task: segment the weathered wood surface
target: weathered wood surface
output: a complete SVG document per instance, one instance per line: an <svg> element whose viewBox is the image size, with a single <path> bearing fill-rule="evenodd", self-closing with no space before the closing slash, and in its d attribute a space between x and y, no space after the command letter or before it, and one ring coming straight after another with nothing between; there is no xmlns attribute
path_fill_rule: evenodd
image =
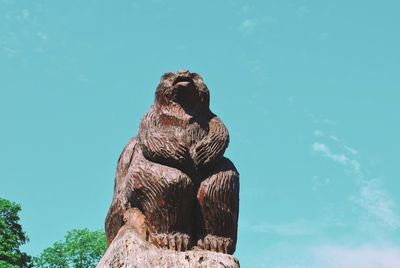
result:
<svg viewBox="0 0 400 268"><path fill-rule="evenodd" d="M170 267L178 268L182 267L189 268L240 268L239 262L234 256L226 254L202 250L193 250L182 252L166 249L161 249L144 240L137 234L135 230L126 225L120 229L120 230L96 268L172 268Z"/></svg>
<svg viewBox="0 0 400 268"><path fill-rule="evenodd" d="M121 228L128 226L134 229L142 240L168 251L159 251L153 256L153 251L147 251L146 256L140 256L140 249L128 258L144 258L150 263L150 256L160 258L159 253L164 252L161 256L167 261L176 255L177 262L201 256L220 256L208 251L233 254L236 248L239 207L239 174L232 162L223 155L229 143L229 133L222 120L211 111L209 106L210 98L209 90L200 75L184 69L177 72L171 72L163 75L155 93L155 101L141 121L138 134L129 141L119 158L116 173L113 199L106 220L105 227L109 246ZM196 249L196 253L172 253L167 250L186 251ZM137 248L141 244L136 239L134 244L123 245ZM119 253L114 248L114 257L108 253L108 258L117 258ZM113 247L123 249L121 241Z"/></svg>

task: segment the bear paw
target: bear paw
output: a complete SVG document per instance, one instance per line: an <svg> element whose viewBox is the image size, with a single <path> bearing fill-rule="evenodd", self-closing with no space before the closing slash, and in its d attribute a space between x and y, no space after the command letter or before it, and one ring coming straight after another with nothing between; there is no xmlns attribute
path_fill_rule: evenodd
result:
<svg viewBox="0 0 400 268"><path fill-rule="evenodd" d="M233 245L233 240L230 238L225 237L221 237L209 234L202 239L198 240L197 245L201 248L206 250L210 250L216 252L231 254Z"/></svg>
<svg viewBox="0 0 400 268"><path fill-rule="evenodd" d="M161 248L174 250L179 251L187 251L189 246L190 239L189 235L182 233L154 233L150 235L150 241L157 246Z"/></svg>

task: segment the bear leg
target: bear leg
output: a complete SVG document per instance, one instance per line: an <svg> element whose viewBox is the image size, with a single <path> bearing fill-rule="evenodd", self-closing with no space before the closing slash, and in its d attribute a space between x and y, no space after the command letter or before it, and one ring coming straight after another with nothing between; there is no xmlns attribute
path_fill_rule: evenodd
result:
<svg viewBox="0 0 400 268"><path fill-rule="evenodd" d="M199 210L199 215L201 223L198 235L198 247L205 249L220 252L232 254L235 250L237 234L237 226L239 207L239 174L231 161L226 158L222 158L214 167L210 175L201 182L197 194L197 198Z"/></svg>
<svg viewBox="0 0 400 268"><path fill-rule="evenodd" d="M191 222L191 214L193 203L193 198L194 192L192 180L185 174L177 169L148 161L145 161L135 166L129 171L129 188L131 189L129 199L131 207L138 208L145 216L149 231L148 240L159 247L177 250L187 250L190 244Z"/></svg>

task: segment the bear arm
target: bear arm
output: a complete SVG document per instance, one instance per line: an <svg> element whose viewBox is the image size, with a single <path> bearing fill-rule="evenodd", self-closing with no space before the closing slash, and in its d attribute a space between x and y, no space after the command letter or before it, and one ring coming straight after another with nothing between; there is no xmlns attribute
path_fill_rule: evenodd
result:
<svg viewBox="0 0 400 268"><path fill-rule="evenodd" d="M133 137L124 148L118 160L116 172L116 179L121 178L125 176L128 170L132 160L137 142L137 138Z"/></svg>
<svg viewBox="0 0 400 268"><path fill-rule="evenodd" d="M207 165L214 162L222 157L229 143L229 134L227 129L220 119L216 116L210 120L209 127L209 131L208 135L204 138L196 145L194 155L194 159L196 166Z"/></svg>
<svg viewBox="0 0 400 268"><path fill-rule="evenodd" d="M169 133L161 131L161 129L154 129L148 130L141 129L139 137L140 137L140 145L144 155L147 159L164 164L172 166L183 166L189 158L189 153L187 148L184 143L179 141L176 137Z"/></svg>

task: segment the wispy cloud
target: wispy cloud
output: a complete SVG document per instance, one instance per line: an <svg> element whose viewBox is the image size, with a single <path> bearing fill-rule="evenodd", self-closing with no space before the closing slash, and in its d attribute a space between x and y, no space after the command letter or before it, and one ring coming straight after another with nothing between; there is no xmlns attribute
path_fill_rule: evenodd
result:
<svg viewBox="0 0 400 268"><path fill-rule="evenodd" d="M337 142L340 140L336 137L337 136L332 135L330 135L329 138Z"/></svg>
<svg viewBox="0 0 400 268"><path fill-rule="evenodd" d="M264 234L271 236L278 236L284 239L286 238L295 239L295 237L300 237L313 236L315 237L323 235L326 232L332 232L332 230L336 230L341 229L344 227L343 223L329 211L325 211L321 217L309 219L305 218L301 218L290 222L274 223L269 222L265 222L249 225L253 232Z"/></svg>
<svg viewBox="0 0 400 268"><path fill-rule="evenodd" d="M397 209L396 203L391 199L385 191L383 191L379 184L379 180L375 179L363 183L359 190L359 193L352 198L352 201L367 211L368 220L373 219L383 226L392 230L400 229L400 219L398 214L396 213Z"/></svg>
<svg viewBox="0 0 400 268"><path fill-rule="evenodd" d="M364 220L367 219L369 224L371 219L380 226L388 229L389 230L396 230L400 228L400 218L398 214L397 205L387 192L382 189L380 185L380 180L376 178L372 179L366 178L365 174L359 161L349 156L349 152L353 157L359 154L357 150L345 145L335 136L329 136L331 140L335 141L340 147L344 149L342 152L335 153L324 143L315 142L311 145L314 152L339 164L345 167L347 171L351 174L358 188L358 192L349 198L357 207L362 209Z"/></svg>
<svg viewBox="0 0 400 268"><path fill-rule="evenodd" d="M315 191L316 191L322 187L330 185L331 181L332 180L328 177L322 177L324 178L314 175L312 178L313 188L311 188Z"/></svg>
<svg viewBox="0 0 400 268"><path fill-rule="evenodd" d="M355 149L343 143L337 136L333 135L329 135L328 137L332 140L339 144L342 148L353 155L357 155L358 153L359 152ZM325 134L322 130L318 129L317 129L313 131L313 136L316 137L320 138L325 136Z"/></svg>
<svg viewBox="0 0 400 268"><path fill-rule="evenodd" d="M306 110L306 115L311 119L314 124L321 124L329 126L333 126L337 124L336 123L334 120L320 116Z"/></svg>
<svg viewBox="0 0 400 268"><path fill-rule="evenodd" d="M345 165L348 160L348 158L343 154L333 154L326 144L319 143L315 142L312 147L314 152L321 153L322 155L331 159L334 161L339 163Z"/></svg>
<svg viewBox="0 0 400 268"><path fill-rule="evenodd" d="M393 245L375 245L367 244L355 246L348 246L348 244L309 244L303 241L301 242L287 242L276 244L266 249L266 254L259 258L259 263L253 264L259 267L288 268L362 268L396 268L400 267L400 247Z"/></svg>
<svg viewBox="0 0 400 268"><path fill-rule="evenodd" d="M240 25L239 29L247 33L252 33L254 30L256 26L256 23L254 19L245 19Z"/></svg>
<svg viewBox="0 0 400 268"><path fill-rule="evenodd" d="M253 231L272 235L293 237L294 236L307 236L316 234L320 228L319 224L317 221L312 221L302 219L289 223L274 224L268 223L263 223L257 224L252 227Z"/></svg>
<svg viewBox="0 0 400 268"><path fill-rule="evenodd" d="M318 129L316 130L314 130L313 135L316 137L323 137L324 136L324 132Z"/></svg>
<svg viewBox="0 0 400 268"><path fill-rule="evenodd" d="M255 32L255 31L268 29L269 27L273 27L278 21L275 17L269 16L262 16L264 17L247 18L241 21L241 22L238 28L241 32L248 34L251 34Z"/></svg>
<svg viewBox="0 0 400 268"><path fill-rule="evenodd" d="M351 159L346 156L345 154L341 153L332 153L332 152L328 146L322 143L315 142L312 146L314 152L319 153L325 157L326 157L340 164L351 168L351 171L358 176L362 176L361 172L360 163L356 160Z"/></svg>
<svg viewBox="0 0 400 268"><path fill-rule="evenodd" d="M358 153L358 151L357 150L346 145L342 146L345 147L343 148L352 154L355 155L359 154Z"/></svg>
<svg viewBox="0 0 400 268"><path fill-rule="evenodd" d="M361 247L351 248L340 246L326 246L317 248L315 251L316 258L314 267L339 268L352 268L356 267L371 268L396 268L400 267L400 248L396 247L384 247L370 246L366 245Z"/></svg>
<svg viewBox="0 0 400 268"><path fill-rule="evenodd" d="M5 55L16 60L21 60L26 61L26 54L32 52L41 53L45 51L48 44L48 36L41 30L42 26L38 22L37 18L42 14L43 10L40 1L32 6L30 9L26 8L21 9L20 5L15 5L13 0L3 0L0 4L0 24L4 25L4 29L2 29L2 34L0 34L0 53L2 51ZM27 43L35 44L32 46L26 46ZM1 7L5 7L3 12ZM25 30L29 28L29 31Z"/></svg>
<svg viewBox="0 0 400 268"><path fill-rule="evenodd" d="M21 13L22 13L22 19L24 20L28 20L30 17L30 11L27 9L23 9Z"/></svg>

